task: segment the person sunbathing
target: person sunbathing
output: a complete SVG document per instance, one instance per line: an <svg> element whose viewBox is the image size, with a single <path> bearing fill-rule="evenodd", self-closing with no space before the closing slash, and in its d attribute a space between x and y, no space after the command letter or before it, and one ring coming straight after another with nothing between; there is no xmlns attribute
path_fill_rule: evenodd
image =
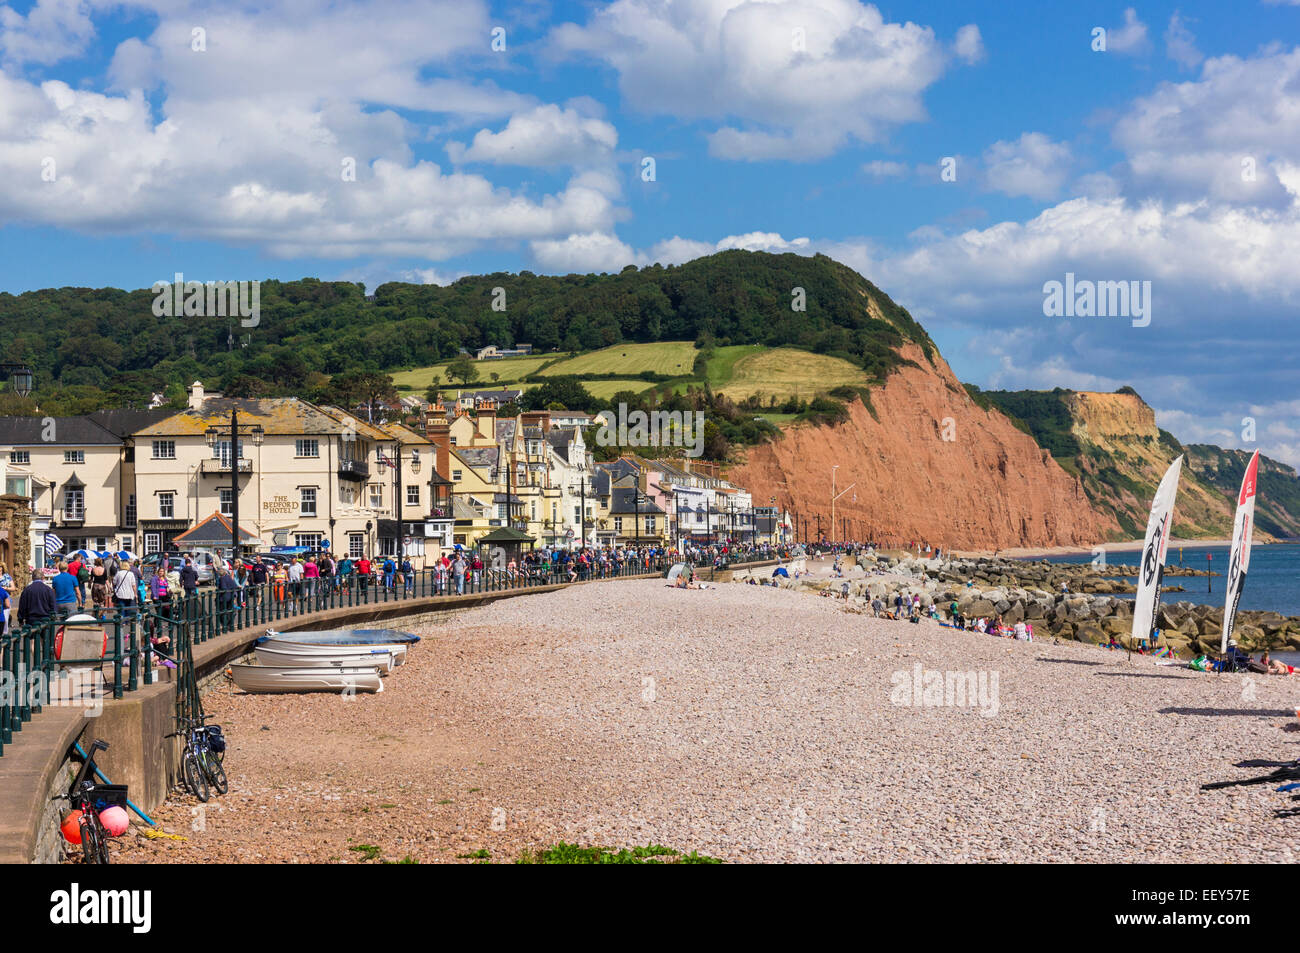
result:
<svg viewBox="0 0 1300 953"><path fill-rule="evenodd" d="M1295 668L1280 661L1271 659L1269 652L1265 650L1260 660L1267 674L1289 675L1294 674Z"/></svg>

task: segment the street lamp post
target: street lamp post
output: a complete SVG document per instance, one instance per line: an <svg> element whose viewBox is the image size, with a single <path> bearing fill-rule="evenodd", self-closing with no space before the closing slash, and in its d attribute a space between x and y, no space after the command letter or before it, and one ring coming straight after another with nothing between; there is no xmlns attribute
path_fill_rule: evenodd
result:
<svg viewBox="0 0 1300 953"><path fill-rule="evenodd" d="M586 516L585 493L587 479L585 463L579 462L575 467L579 476L580 508L580 548L586 549L586 537L585 532ZM572 492L573 488L571 486L568 492Z"/></svg>
<svg viewBox="0 0 1300 953"><path fill-rule="evenodd" d="M223 438L228 439L231 474L231 537L232 541L231 556L232 561L237 560L240 546L239 533L239 485L238 481L240 460L239 439L241 435L250 436L255 446L261 446L265 433L260 424L239 424L237 409L232 409L228 431L216 426L208 427L205 432L209 446L216 450ZM220 467L220 454L217 461Z"/></svg>

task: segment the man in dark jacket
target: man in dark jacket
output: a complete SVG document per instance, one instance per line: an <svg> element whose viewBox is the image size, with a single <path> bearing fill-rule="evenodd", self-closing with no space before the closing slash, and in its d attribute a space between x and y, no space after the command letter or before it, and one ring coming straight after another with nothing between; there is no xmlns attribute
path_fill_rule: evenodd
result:
<svg viewBox="0 0 1300 953"><path fill-rule="evenodd" d="M222 631L231 631L235 627L234 620L234 608L235 596L239 587L233 575L224 568L219 568L216 586L218 594L218 601L219 617Z"/></svg>
<svg viewBox="0 0 1300 953"><path fill-rule="evenodd" d="M186 557L183 568L180 571L179 575L181 583L187 598L194 595L198 586L198 574L190 558Z"/></svg>
<svg viewBox="0 0 1300 953"><path fill-rule="evenodd" d="M18 611L18 621L20 625L42 622L55 614L55 602L53 590L41 580L35 578L23 590L20 596Z"/></svg>

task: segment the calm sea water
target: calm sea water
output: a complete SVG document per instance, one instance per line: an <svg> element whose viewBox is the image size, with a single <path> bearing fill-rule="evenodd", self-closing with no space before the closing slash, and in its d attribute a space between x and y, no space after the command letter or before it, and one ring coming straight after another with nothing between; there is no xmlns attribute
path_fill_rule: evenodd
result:
<svg viewBox="0 0 1300 953"><path fill-rule="evenodd" d="M1273 611L1289 616L1300 615L1300 544L1254 545L1240 604L1241 609ZM1186 601L1223 607L1225 598L1225 575L1210 577L1208 594L1206 577L1176 577L1165 575L1165 585L1181 585L1188 591L1167 593L1162 598L1166 602ZM1181 565L1198 569L1207 568L1207 554L1212 557L1208 564L1212 571L1226 573L1230 552L1228 547L1189 546L1171 546L1166 559L1167 566ZM1137 551L1107 551L1107 562L1113 564L1136 565L1141 555ZM1060 563L1090 563L1094 557L1090 554L1051 557L1049 561Z"/></svg>

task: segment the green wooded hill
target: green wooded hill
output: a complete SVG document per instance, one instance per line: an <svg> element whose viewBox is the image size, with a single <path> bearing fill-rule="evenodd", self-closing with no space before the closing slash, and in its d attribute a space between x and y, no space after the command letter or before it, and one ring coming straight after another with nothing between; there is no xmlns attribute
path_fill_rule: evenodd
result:
<svg viewBox="0 0 1300 953"><path fill-rule="evenodd" d="M790 346L852 361L877 381L903 362L896 349L909 340L933 355L931 339L903 308L853 270L827 257L738 251L723 252L678 266L628 267L618 274L541 276L526 272L465 277L446 287L399 283L382 284L370 301L359 284L313 280L262 281L260 324L243 329L237 318L154 316L152 290L62 288L0 296L0 323L8 360L29 362L37 376L36 401L46 413L80 413L100 407L139 404L157 390L179 397L180 388L197 379L232 395L326 395L330 377L360 370L384 371L436 364L488 344L531 343L538 352L583 352L622 342L686 340L709 346L741 345ZM805 310L792 310L795 289L801 289Z"/></svg>

